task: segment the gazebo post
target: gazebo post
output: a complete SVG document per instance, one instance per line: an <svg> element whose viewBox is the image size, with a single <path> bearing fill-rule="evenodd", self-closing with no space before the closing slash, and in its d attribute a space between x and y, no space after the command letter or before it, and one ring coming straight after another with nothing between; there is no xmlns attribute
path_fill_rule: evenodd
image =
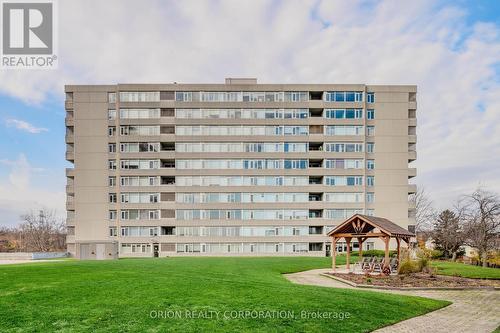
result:
<svg viewBox="0 0 500 333"><path fill-rule="evenodd" d="M400 257L400 238L398 237L396 238L397 246L397 257L398 265L399 267Z"/></svg>
<svg viewBox="0 0 500 333"><path fill-rule="evenodd" d="M351 238L349 237L345 237L346 242L347 246L346 264L347 271L349 272L350 268L350 246Z"/></svg>
<svg viewBox="0 0 500 333"><path fill-rule="evenodd" d="M384 237L385 247L385 262L384 267L387 266L389 266L389 248L390 238L391 237L388 236Z"/></svg>
<svg viewBox="0 0 500 333"><path fill-rule="evenodd" d="M332 267L334 274L336 270L336 245L337 239L336 237L332 237Z"/></svg>
<svg viewBox="0 0 500 333"><path fill-rule="evenodd" d="M363 238L361 237L356 238L358 239L359 249L359 259L363 258L362 257L362 250Z"/></svg>

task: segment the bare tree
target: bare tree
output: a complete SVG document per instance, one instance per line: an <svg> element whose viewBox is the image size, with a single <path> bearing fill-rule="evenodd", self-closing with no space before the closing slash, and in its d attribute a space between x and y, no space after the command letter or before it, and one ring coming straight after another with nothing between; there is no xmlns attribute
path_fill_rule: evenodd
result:
<svg viewBox="0 0 500 333"><path fill-rule="evenodd" d="M456 214L448 209L441 212L434 223L434 229L432 233L434 243L437 249L442 250L446 258L451 257L454 262L456 259L457 253L464 244L465 235L463 231L462 220L461 222L460 214Z"/></svg>
<svg viewBox="0 0 500 333"><path fill-rule="evenodd" d="M59 250L65 248L65 229L63 221L58 221L53 211L48 211L43 209L36 213L33 211L21 217L23 220L18 229L21 251L32 251L45 252L53 250Z"/></svg>
<svg viewBox="0 0 500 333"><path fill-rule="evenodd" d="M432 201L423 187L419 187L416 192L410 196L410 201L414 202L415 206L415 228L417 232L427 232L431 230L436 214Z"/></svg>
<svg viewBox="0 0 500 333"><path fill-rule="evenodd" d="M459 204L460 211L463 215L465 219L466 244L477 249L480 258L482 262L483 266L487 266L487 257L488 251L496 249L498 245L498 239L500 232L500 197L495 193L489 192L482 189L477 189L474 193L463 197Z"/></svg>

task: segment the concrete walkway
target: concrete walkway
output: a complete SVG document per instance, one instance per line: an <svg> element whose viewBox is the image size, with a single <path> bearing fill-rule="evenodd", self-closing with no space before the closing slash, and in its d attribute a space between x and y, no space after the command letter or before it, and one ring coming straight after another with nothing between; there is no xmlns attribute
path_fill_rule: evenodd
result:
<svg viewBox="0 0 500 333"><path fill-rule="evenodd" d="M49 262L61 261L63 260L54 259L46 260L42 259L36 260L32 260L14 259L10 259L8 260L0 260L0 265L19 264L29 263L46 262L51 261Z"/></svg>
<svg viewBox="0 0 500 333"><path fill-rule="evenodd" d="M287 279L295 283L302 284L338 288L343 288L393 293L412 296L418 296L451 301L454 303L446 307L421 316L412 318L384 328L374 331L377 332L459 332L490 333L500 326L500 291L496 290L420 290L405 291L393 290L392 291L376 289L356 288L330 278L319 275L331 271L328 269L318 269L308 271L285 275Z"/></svg>

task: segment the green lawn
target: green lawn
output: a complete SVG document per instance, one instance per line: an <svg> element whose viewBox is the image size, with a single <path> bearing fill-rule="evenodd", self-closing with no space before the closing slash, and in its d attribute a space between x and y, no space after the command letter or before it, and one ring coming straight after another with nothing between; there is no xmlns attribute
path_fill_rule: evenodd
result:
<svg viewBox="0 0 500 333"><path fill-rule="evenodd" d="M433 261L432 265L438 268L437 274L453 276L459 276L467 278L497 279L500 279L500 269L496 268L489 268L485 267L477 266L454 262L446 261Z"/></svg>
<svg viewBox="0 0 500 333"><path fill-rule="evenodd" d="M443 307L448 302L376 292L326 288L291 284L280 273L293 272L330 266L330 258L206 258L185 257L157 259L125 259L113 261L69 261L0 266L0 332L158 332L171 331L194 332L331 332L335 331L352 332L365 332ZM289 318L230 318L239 314L230 311L254 311L262 311L261 316L272 316L273 311L283 311L280 316ZM327 312L333 318L307 319L301 317L301 311L314 312ZM156 315L159 311L179 311L183 318L151 318L151 314ZM186 311L194 311L198 314L213 312L214 318L185 319ZM347 313L351 317L342 320L334 317ZM219 312L220 317L216 318L215 311ZM340 256L339 263L346 260Z"/></svg>

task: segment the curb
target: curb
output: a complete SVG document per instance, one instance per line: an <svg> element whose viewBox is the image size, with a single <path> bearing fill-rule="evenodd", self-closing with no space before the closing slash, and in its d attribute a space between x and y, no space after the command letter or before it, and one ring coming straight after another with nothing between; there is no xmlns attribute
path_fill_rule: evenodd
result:
<svg viewBox="0 0 500 333"><path fill-rule="evenodd" d="M391 290L401 290L399 291L412 290L500 290L500 287L489 286L469 287L398 287L380 286L361 284L357 284L353 282L331 275L327 273L320 273L321 276L324 276L335 280L356 288L372 289Z"/></svg>

